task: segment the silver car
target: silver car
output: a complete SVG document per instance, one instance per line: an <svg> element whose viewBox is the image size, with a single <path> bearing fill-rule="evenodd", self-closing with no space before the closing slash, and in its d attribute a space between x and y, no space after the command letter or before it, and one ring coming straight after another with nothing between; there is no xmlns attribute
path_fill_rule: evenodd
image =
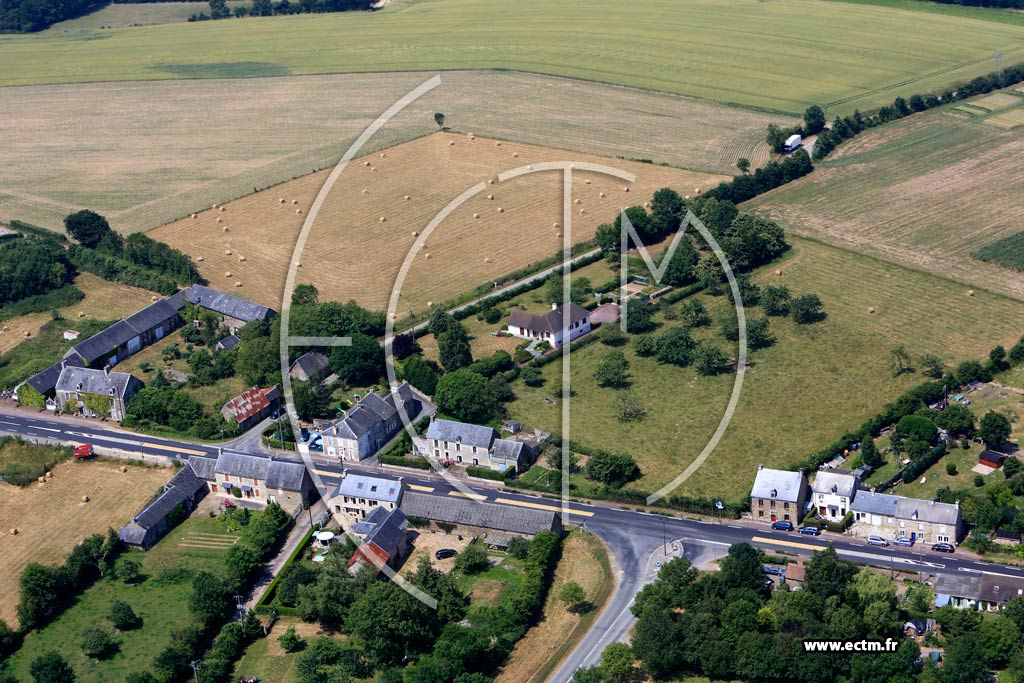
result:
<svg viewBox="0 0 1024 683"><path fill-rule="evenodd" d="M882 537L878 536L869 536L866 542L870 545L877 546L889 546L889 541Z"/></svg>

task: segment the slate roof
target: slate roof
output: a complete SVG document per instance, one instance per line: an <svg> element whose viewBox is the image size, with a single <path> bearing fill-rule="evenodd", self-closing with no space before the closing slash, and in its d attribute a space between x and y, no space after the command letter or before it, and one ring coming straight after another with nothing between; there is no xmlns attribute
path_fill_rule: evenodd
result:
<svg viewBox="0 0 1024 683"><path fill-rule="evenodd" d="M975 574L961 574L937 573L933 588L935 594L939 594L978 600L981 594L981 575Z"/></svg>
<svg viewBox="0 0 1024 683"><path fill-rule="evenodd" d="M159 523L171 510L175 505L193 497L196 493L206 486L206 482L196 474L192 467L187 462L166 484L163 493L133 518L134 522L144 529L148 529Z"/></svg>
<svg viewBox="0 0 1024 683"><path fill-rule="evenodd" d="M878 493L867 491L858 491L850 505L850 510L854 512L869 513L889 517L896 517L900 497L888 494Z"/></svg>
<svg viewBox="0 0 1024 683"><path fill-rule="evenodd" d="M917 521L955 526L959 523L961 511L958 505L911 498L898 497L896 517L903 519L911 519Z"/></svg>
<svg viewBox="0 0 1024 683"><path fill-rule="evenodd" d="M802 489L806 482L803 473L779 470L761 467L758 471L750 494L752 498L774 499L786 502L798 502Z"/></svg>
<svg viewBox="0 0 1024 683"><path fill-rule="evenodd" d="M260 456L229 452L223 452L217 459L214 471L219 474L249 478L263 481L267 489L282 489L292 491L299 491L303 489L306 472L305 465L299 462L283 460L274 460Z"/></svg>
<svg viewBox="0 0 1024 683"><path fill-rule="evenodd" d="M76 367L65 367L61 372L55 387L56 391L79 392L119 397L124 398L130 385L141 383L138 379L127 373L115 372L107 372L96 369Z"/></svg>
<svg viewBox="0 0 1024 683"><path fill-rule="evenodd" d="M332 436L338 436L344 438L357 439L363 435L370 432L379 424L390 419L398 412L395 406L395 395L400 396L404 401L414 398L411 389L407 382L403 382L385 398L381 398L376 392L369 392L364 396L340 419L331 424L325 431L329 430Z"/></svg>
<svg viewBox="0 0 1024 683"><path fill-rule="evenodd" d="M268 409L273 401L279 397L279 390L275 387L264 389L254 386L224 404L221 410L224 415L240 423Z"/></svg>
<svg viewBox="0 0 1024 683"><path fill-rule="evenodd" d="M275 315L274 311L267 307L230 294L226 293L201 285L194 285L185 290L184 298L188 302L223 315L246 322L267 319Z"/></svg>
<svg viewBox="0 0 1024 683"><path fill-rule="evenodd" d="M137 332L142 333L159 326L168 320L178 316L178 310L172 305L165 300L160 300L144 308L123 320L126 323Z"/></svg>
<svg viewBox="0 0 1024 683"><path fill-rule="evenodd" d="M549 531L558 528L558 518L555 512L490 503L467 499L433 495L408 491L403 497L401 509L407 517L415 517L458 524L532 535L544 531Z"/></svg>
<svg viewBox="0 0 1024 683"><path fill-rule="evenodd" d="M78 355L72 355L52 365L29 378L26 383L39 393L45 395L51 392L55 389L58 379L64 367L84 367L84 362Z"/></svg>
<svg viewBox="0 0 1024 683"><path fill-rule="evenodd" d="M436 419L431 422L425 435L427 439L431 439L448 442L459 443L489 449L496 436L495 430L490 427L470 424L442 419Z"/></svg>
<svg viewBox="0 0 1024 683"><path fill-rule="evenodd" d="M997 465L1001 467L1003 464L1010 456L1007 454L995 451L990 449L985 449L978 457L979 461L986 461Z"/></svg>
<svg viewBox="0 0 1024 683"><path fill-rule="evenodd" d="M396 480L388 478L347 473L339 485L334 496L351 496L387 502L396 503L401 495L402 483Z"/></svg>
<svg viewBox="0 0 1024 683"><path fill-rule="evenodd" d="M857 488L858 481L854 475L849 473L826 470L822 470L817 473L811 487L814 493L832 494L849 498L853 497L854 493Z"/></svg>
<svg viewBox="0 0 1024 683"><path fill-rule="evenodd" d="M75 353L82 357L87 364L91 364L101 358L105 357L109 352L126 343L131 339L138 336L138 332L123 320L121 320L102 331L75 345L71 348L66 356Z"/></svg>
<svg viewBox="0 0 1024 683"><path fill-rule="evenodd" d="M296 370L301 370L308 377L315 376L329 367L329 360L326 355L318 351L309 351L296 359L289 368L289 375L294 376Z"/></svg>
<svg viewBox="0 0 1024 683"><path fill-rule="evenodd" d="M239 337L233 334L230 334L217 342L216 347L221 349L226 350L236 347L240 342Z"/></svg>
<svg viewBox="0 0 1024 683"><path fill-rule="evenodd" d="M389 511L383 507L377 506L372 509L363 520L358 521L353 524L350 530L353 533L364 537L369 535L383 520L388 515Z"/></svg>
<svg viewBox="0 0 1024 683"><path fill-rule="evenodd" d="M985 573L981 576L980 599L994 603L1001 603L1017 597L1024 597L1024 579L1007 576L1001 576Z"/></svg>
<svg viewBox="0 0 1024 683"><path fill-rule="evenodd" d="M201 456L191 456L187 461L198 476L207 481L214 481L217 462L216 458L205 457Z"/></svg>
<svg viewBox="0 0 1024 683"><path fill-rule="evenodd" d="M396 554L407 532L407 518L401 510L396 508L388 513L384 520L378 524L375 529L366 539L366 543L374 543L390 557Z"/></svg>
<svg viewBox="0 0 1024 683"><path fill-rule="evenodd" d="M493 458L514 461L518 462L521 457L524 445L521 441L502 439L497 439L494 441Z"/></svg>
<svg viewBox="0 0 1024 683"><path fill-rule="evenodd" d="M569 303L568 305L549 311L543 315L532 314L517 308L513 309L509 315L508 324L534 331L555 333L562 330L564 310L568 309L569 313L568 325L589 318L590 312L577 304Z"/></svg>
<svg viewBox="0 0 1024 683"><path fill-rule="evenodd" d="M182 289L167 297L163 300L176 309L180 311L184 306L187 301L187 295L188 291L191 287Z"/></svg>

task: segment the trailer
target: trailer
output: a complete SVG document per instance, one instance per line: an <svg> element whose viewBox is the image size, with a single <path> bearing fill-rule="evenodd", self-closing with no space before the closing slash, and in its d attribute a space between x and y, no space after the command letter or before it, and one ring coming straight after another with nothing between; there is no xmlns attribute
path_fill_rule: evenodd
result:
<svg viewBox="0 0 1024 683"><path fill-rule="evenodd" d="M92 458L96 455L92 444L82 444L74 447L74 457L76 461L87 460Z"/></svg>

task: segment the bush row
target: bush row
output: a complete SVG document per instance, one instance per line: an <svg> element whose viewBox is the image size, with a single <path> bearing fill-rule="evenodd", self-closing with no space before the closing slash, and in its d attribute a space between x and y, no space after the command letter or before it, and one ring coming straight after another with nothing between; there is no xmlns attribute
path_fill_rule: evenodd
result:
<svg viewBox="0 0 1024 683"><path fill-rule="evenodd" d="M892 104L864 113L857 111L852 115L837 118L831 128L823 130L815 142L814 155L818 159L826 157L842 142L856 136L864 130L925 110L986 93L1024 81L1024 63L1008 67L1000 74L992 74L977 77L968 82L949 87L940 93L914 94L907 100L902 97L897 97Z"/></svg>
<svg viewBox="0 0 1024 683"><path fill-rule="evenodd" d="M724 182L704 193L702 197L730 201L737 204L750 199L811 173L814 168L807 153L802 148L781 161L772 160L762 167L755 170L753 174L746 173L734 176L732 181Z"/></svg>
<svg viewBox="0 0 1024 683"><path fill-rule="evenodd" d="M940 459L945 455L947 451L946 444L943 442L934 447L924 455L911 461L903 470L901 478L904 483L910 483L918 478Z"/></svg>
<svg viewBox="0 0 1024 683"><path fill-rule="evenodd" d="M599 335L597 332L601 325L595 324L591 332L571 342L569 348L571 352L576 351L599 340ZM545 354L528 362L527 365L538 369L561 358L563 353L556 349Z"/></svg>
<svg viewBox="0 0 1024 683"><path fill-rule="evenodd" d="M378 460L383 464L427 470L431 470L431 465L426 459L418 457L407 457L388 455L381 455Z"/></svg>
<svg viewBox="0 0 1024 683"><path fill-rule="evenodd" d="M39 294L26 297L18 301L4 304L0 314L0 321L36 312L49 311L71 306L85 298L84 293L74 285L68 285L43 294Z"/></svg>
<svg viewBox="0 0 1024 683"><path fill-rule="evenodd" d="M499 472L486 468L469 465L466 469L468 476L497 481L505 481L511 479L515 476L515 470L511 469L504 472Z"/></svg>

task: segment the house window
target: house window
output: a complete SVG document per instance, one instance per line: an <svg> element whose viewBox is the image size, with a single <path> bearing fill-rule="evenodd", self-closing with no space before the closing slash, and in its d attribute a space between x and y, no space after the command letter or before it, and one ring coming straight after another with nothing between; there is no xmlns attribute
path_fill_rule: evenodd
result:
<svg viewBox="0 0 1024 683"><path fill-rule="evenodd" d="M758 503L759 507L763 507L764 505L764 500L762 499L758 499Z"/></svg>
<svg viewBox="0 0 1024 683"><path fill-rule="evenodd" d="M255 478L253 480L253 485L255 486L259 486L259 480Z"/></svg>
<svg viewBox="0 0 1024 683"><path fill-rule="evenodd" d="M776 505L776 501L775 500L771 500L770 503L770 507L773 509L775 509Z"/></svg>
<svg viewBox="0 0 1024 683"><path fill-rule="evenodd" d="M905 528L906 524L905 520L900 520L899 525L901 529Z"/></svg>
<svg viewBox="0 0 1024 683"><path fill-rule="evenodd" d="M918 530L923 531L925 527L924 523L919 523L918 526Z"/></svg>
<svg viewBox="0 0 1024 683"><path fill-rule="evenodd" d="M789 508L789 504L788 502L784 502L783 508L786 510L790 509Z"/></svg>
<svg viewBox="0 0 1024 683"><path fill-rule="evenodd" d="M785 513L783 517L786 521L790 520L790 515L787 513Z"/></svg>
<svg viewBox="0 0 1024 683"><path fill-rule="evenodd" d="M456 461L460 463L462 462L462 457L461 455L457 455L456 457Z"/></svg>
<svg viewBox="0 0 1024 683"><path fill-rule="evenodd" d="M214 493L216 493L218 489L217 485L215 484L211 484L211 491Z"/></svg>
<svg viewBox="0 0 1024 683"><path fill-rule="evenodd" d="M758 512L758 516L762 518L764 517L764 512L763 510L759 510Z"/></svg>
<svg viewBox="0 0 1024 683"><path fill-rule="evenodd" d="M473 458L472 462L474 466L478 466L479 465L479 461L477 458Z"/></svg>
<svg viewBox="0 0 1024 683"><path fill-rule="evenodd" d="M259 489L255 489L255 491L254 492L256 497L259 497L260 495Z"/></svg>

